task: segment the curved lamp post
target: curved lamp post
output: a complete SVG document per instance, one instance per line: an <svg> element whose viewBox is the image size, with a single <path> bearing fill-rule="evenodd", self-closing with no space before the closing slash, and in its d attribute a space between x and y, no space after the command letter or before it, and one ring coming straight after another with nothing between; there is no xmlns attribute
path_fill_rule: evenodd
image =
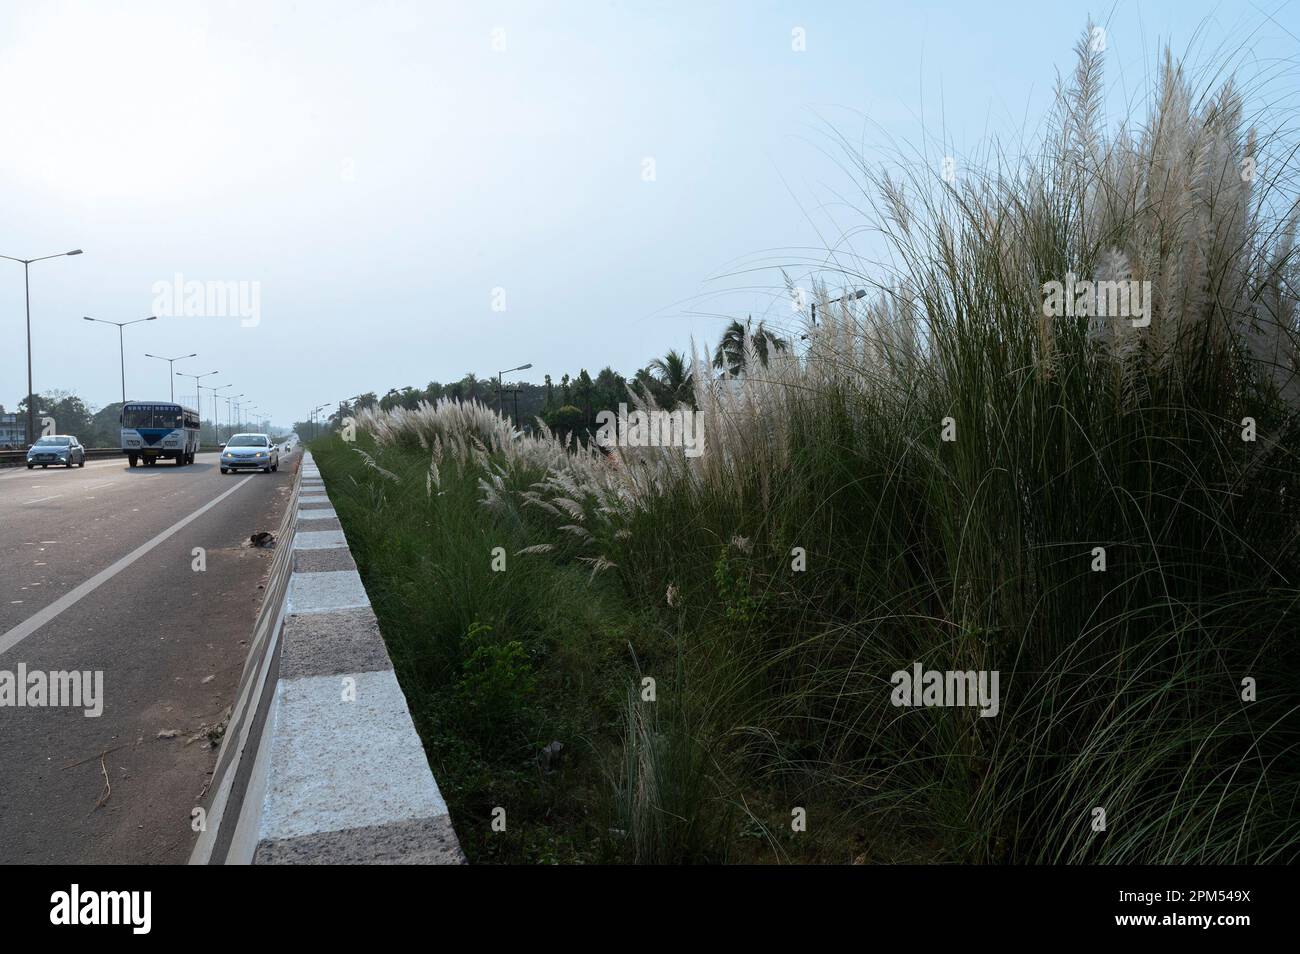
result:
<svg viewBox="0 0 1300 954"><path fill-rule="evenodd" d="M122 403L126 404L125 392L124 355L123 330L125 326L143 322L156 320L157 316L151 316L126 322L116 322L87 316L83 316L86 321L115 325L119 331L119 342L121 373Z"/></svg>
<svg viewBox="0 0 1300 954"><path fill-rule="evenodd" d="M170 400L174 403L174 361L179 360L196 357L197 353L171 358L145 353L145 356L162 360L169 361L169 367Z"/></svg>
<svg viewBox="0 0 1300 954"><path fill-rule="evenodd" d="M63 253L58 253L31 259L25 259L1 255L0 258L24 264L26 312L28 389L27 400L27 441L29 445L35 441L34 416L34 397L33 393L30 306L29 265L35 262L66 256L75 256L83 254L82 249L76 249Z"/></svg>

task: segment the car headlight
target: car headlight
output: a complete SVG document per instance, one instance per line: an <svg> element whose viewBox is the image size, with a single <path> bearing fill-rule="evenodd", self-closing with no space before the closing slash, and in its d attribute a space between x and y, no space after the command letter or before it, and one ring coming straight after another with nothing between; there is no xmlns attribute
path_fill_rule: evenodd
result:
<svg viewBox="0 0 1300 954"><path fill-rule="evenodd" d="M227 451L223 453L223 457L227 458L231 458L234 456L232 452L228 451Z"/></svg>
<svg viewBox="0 0 1300 954"><path fill-rule="evenodd" d="M257 452L255 456L258 458L265 458L269 455L265 452Z"/></svg>

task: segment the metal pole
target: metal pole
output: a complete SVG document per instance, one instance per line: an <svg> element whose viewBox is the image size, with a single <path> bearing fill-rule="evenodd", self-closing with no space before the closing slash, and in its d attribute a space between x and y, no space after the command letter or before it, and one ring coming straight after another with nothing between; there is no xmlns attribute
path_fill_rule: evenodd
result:
<svg viewBox="0 0 1300 954"><path fill-rule="evenodd" d="M120 361L122 399L124 405L125 403L125 389L124 366L124 335L123 333L124 325L119 324L119 339Z"/></svg>
<svg viewBox="0 0 1300 954"><path fill-rule="evenodd" d="M27 356L27 382L28 386L27 399L28 406L26 426L28 442L33 443L35 439L33 380L30 305L30 286L29 267L31 263L59 257L81 255L83 250L78 249L70 251L28 260L0 254L2 259L18 262L24 264L24 284L27 340L26 344Z"/></svg>
<svg viewBox="0 0 1300 954"><path fill-rule="evenodd" d="M27 442L30 446L34 441L34 399L32 393L33 384L32 375L32 361L30 315L29 262L24 261L25 283L27 351L28 390L27 399L28 406L27 421Z"/></svg>

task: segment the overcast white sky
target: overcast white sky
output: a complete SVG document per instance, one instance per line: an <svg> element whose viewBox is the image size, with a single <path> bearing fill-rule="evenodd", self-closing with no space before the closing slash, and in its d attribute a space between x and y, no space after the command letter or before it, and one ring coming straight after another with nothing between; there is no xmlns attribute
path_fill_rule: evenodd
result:
<svg viewBox="0 0 1300 954"><path fill-rule="evenodd" d="M628 375L668 348L713 341L728 318L752 312L781 324L792 320L777 272L746 272L747 265L787 263L800 281L829 244L867 223L844 203L856 184L827 151L832 126L871 151L888 136L913 144L944 136L959 155L992 131L1006 136L1038 125L1090 11L1086 3L559 3L231 2L5 3L0 13L0 254L29 258L80 247L86 254L32 265L35 389L71 389L97 407L119 398L117 331L81 316L127 321L155 310L155 284L174 280L258 283L261 317L172 317L126 329L127 391L134 400L167 396L167 365L142 355L200 353L184 370L221 372L205 383L230 383L282 425L305 417L310 407L364 392L534 363L529 380L608 365ZM1296 63L1300 22L1294 2L1242 5L1163 1L1090 8L1108 30L1107 75L1116 96L1133 95L1163 39L1184 50L1200 26L1202 47L1247 45L1259 64ZM22 265L0 261L0 402L11 410L26 390ZM791 49L795 28L805 30L806 50ZM505 311L493 311L493 289L504 289Z"/></svg>

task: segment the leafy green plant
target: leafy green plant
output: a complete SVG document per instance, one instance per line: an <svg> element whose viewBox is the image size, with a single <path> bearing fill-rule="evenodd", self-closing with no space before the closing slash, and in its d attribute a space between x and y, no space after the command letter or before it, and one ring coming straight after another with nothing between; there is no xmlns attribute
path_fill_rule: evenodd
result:
<svg viewBox="0 0 1300 954"><path fill-rule="evenodd" d="M524 726L527 720L527 708L536 689L536 677L526 649L519 640L493 641L491 625L475 621L469 628L463 642L465 656L454 691L466 725L484 740L492 740L504 732Z"/></svg>

